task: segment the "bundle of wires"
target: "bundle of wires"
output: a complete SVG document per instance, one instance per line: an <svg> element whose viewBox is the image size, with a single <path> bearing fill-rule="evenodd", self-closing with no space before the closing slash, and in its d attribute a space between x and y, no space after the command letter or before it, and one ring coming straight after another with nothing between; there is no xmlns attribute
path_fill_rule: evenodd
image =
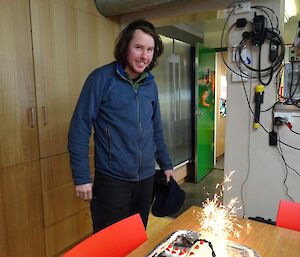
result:
<svg viewBox="0 0 300 257"><path fill-rule="evenodd" d="M289 84L285 86L287 86L287 91L288 91L285 97L281 97L284 98L284 102L283 103L287 105L293 105L298 108L300 108L300 98L298 95L300 92L300 63L293 60L291 60L291 69L290 76L287 74L284 75L289 77ZM295 65L297 65L297 67L295 70ZM296 83L293 82L297 81L296 82Z"/></svg>
<svg viewBox="0 0 300 257"><path fill-rule="evenodd" d="M246 62L242 57L242 50L247 47L248 42L251 40L251 32L245 33L243 34L245 35L240 43L237 47L237 52L239 56L239 60L240 60L238 67L241 72L245 69L240 65L242 65L247 69L253 71L251 72L256 72L257 76L257 77L254 78L258 78L260 83L263 85L269 85L272 80L273 76L273 74L281 68L284 57L285 49L283 40L280 35L272 30L266 29L267 35L267 39L271 40L270 41L270 45L274 44L280 49L280 53L276 55L274 59L269 58L270 64L268 67L262 68L261 65L261 61L262 57L261 53L262 45L258 46L259 50L258 63L258 67L256 68L252 67L246 63ZM262 79L266 77L270 77L269 78L266 82Z"/></svg>
<svg viewBox="0 0 300 257"><path fill-rule="evenodd" d="M251 64L249 63L247 58L243 58L243 52L247 47L251 47L253 43L256 30L256 22L255 24L256 13L253 20L254 21L246 21L252 25L253 30L249 31L245 31L242 35L242 39L236 47L231 47L228 41L229 34L233 27L238 26L239 20L234 24L229 29L226 36L226 41L227 47L231 48L231 49L235 48L236 60L239 60L236 64L238 68L238 72L236 71L227 64L223 58L224 63L231 71L245 79L258 79L262 85L269 85L273 78L273 74L281 69L284 59L285 49L285 45L279 31L279 25L278 18L272 9L268 7L264 6L253 6L250 8L258 9L266 15L263 16L264 22L263 34L265 34L263 41L267 40L270 44L270 52L273 51L274 55L269 55L269 61L270 65L267 67L262 67L261 63L262 57L262 46L264 42L255 46L259 48L258 63L256 68ZM225 23L222 35L221 42L221 49L223 40L225 28L230 17L234 11L234 8L229 15ZM276 26L274 26L273 22L270 16L269 12L276 17ZM247 74L246 70L251 70L251 75ZM269 77L266 82L263 79L267 77Z"/></svg>

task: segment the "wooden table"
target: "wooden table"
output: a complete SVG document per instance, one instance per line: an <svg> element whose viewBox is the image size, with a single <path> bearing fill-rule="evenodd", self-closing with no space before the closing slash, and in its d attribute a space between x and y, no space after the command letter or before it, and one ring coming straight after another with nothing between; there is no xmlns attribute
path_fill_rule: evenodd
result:
<svg viewBox="0 0 300 257"><path fill-rule="evenodd" d="M257 251L260 257L300 257L300 232L282 228L267 224L246 219L240 218L239 222L243 227L239 239L235 238L231 239L230 240L247 246ZM130 257L144 257L151 253L153 249L171 234L177 230L188 230L199 231L199 225L194 211L201 212L202 208L193 206L187 210L159 232L155 234L139 247L127 256ZM250 222L250 228L247 228L247 223Z"/></svg>

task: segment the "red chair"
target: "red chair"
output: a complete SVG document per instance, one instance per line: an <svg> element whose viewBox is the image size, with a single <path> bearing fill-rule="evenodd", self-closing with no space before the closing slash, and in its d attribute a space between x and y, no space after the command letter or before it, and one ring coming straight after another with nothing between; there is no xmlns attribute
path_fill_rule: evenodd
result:
<svg viewBox="0 0 300 257"><path fill-rule="evenodd" d="M280 200L276 221L276 226L283 227L289 229L300 231L300 203L292 202L285 200Z"/></svg>
<svg viewBox="0 0 300 257"><path fill-rule="evenodd" d="M143 223L139 214L136 214L131 216L113 224L94 234L78 244L73 248L63 255L63 257L124 257L140 245L147 240L147 235Z"/></svg>

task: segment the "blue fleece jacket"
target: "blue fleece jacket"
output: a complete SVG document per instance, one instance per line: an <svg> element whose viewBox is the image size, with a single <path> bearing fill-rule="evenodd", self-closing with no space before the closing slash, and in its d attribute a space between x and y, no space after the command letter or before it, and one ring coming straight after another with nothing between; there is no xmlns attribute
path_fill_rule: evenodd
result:
<svg viewBox="0 0 300 257"><path fill-rule="evenodd" d="M93 126L94 130L95 154L95 173L100 172L115 178L128 181L139 181L153 176L155 172L155 159L163 170L173 168L166 146L164 142L157 87L153 77L148 71L147 77L140 82L140 86L135 90L131 81L127 78L123 69L120 64L113 62L113 63L103 66L93 71L88 77L82 90L71 121L68 137L68 145L71 161L72 173L75 185L85 184L92 181L90 172L89 161L89 140Z"/></svg>

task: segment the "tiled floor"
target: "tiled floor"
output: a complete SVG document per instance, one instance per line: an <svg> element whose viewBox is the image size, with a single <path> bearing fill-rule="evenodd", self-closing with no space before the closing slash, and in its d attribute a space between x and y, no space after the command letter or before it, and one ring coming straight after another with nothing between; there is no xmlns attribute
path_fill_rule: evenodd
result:
<svg viewBox="0 0 300 257"><path fill-rule="evenodd" d="M224 172L224 158L221 158L217 163L214 169L205 177L201 181L197 183L191 182L185 182L179 186L185 191L186 195L184 204L180 211L172 216L176 217L179 215L191 206L194 205L198 206L202 206L202 202L203 202L208 198L213 198L214 194L219 192L219 189L216 189L216 185L223 182Z"/></svg>

